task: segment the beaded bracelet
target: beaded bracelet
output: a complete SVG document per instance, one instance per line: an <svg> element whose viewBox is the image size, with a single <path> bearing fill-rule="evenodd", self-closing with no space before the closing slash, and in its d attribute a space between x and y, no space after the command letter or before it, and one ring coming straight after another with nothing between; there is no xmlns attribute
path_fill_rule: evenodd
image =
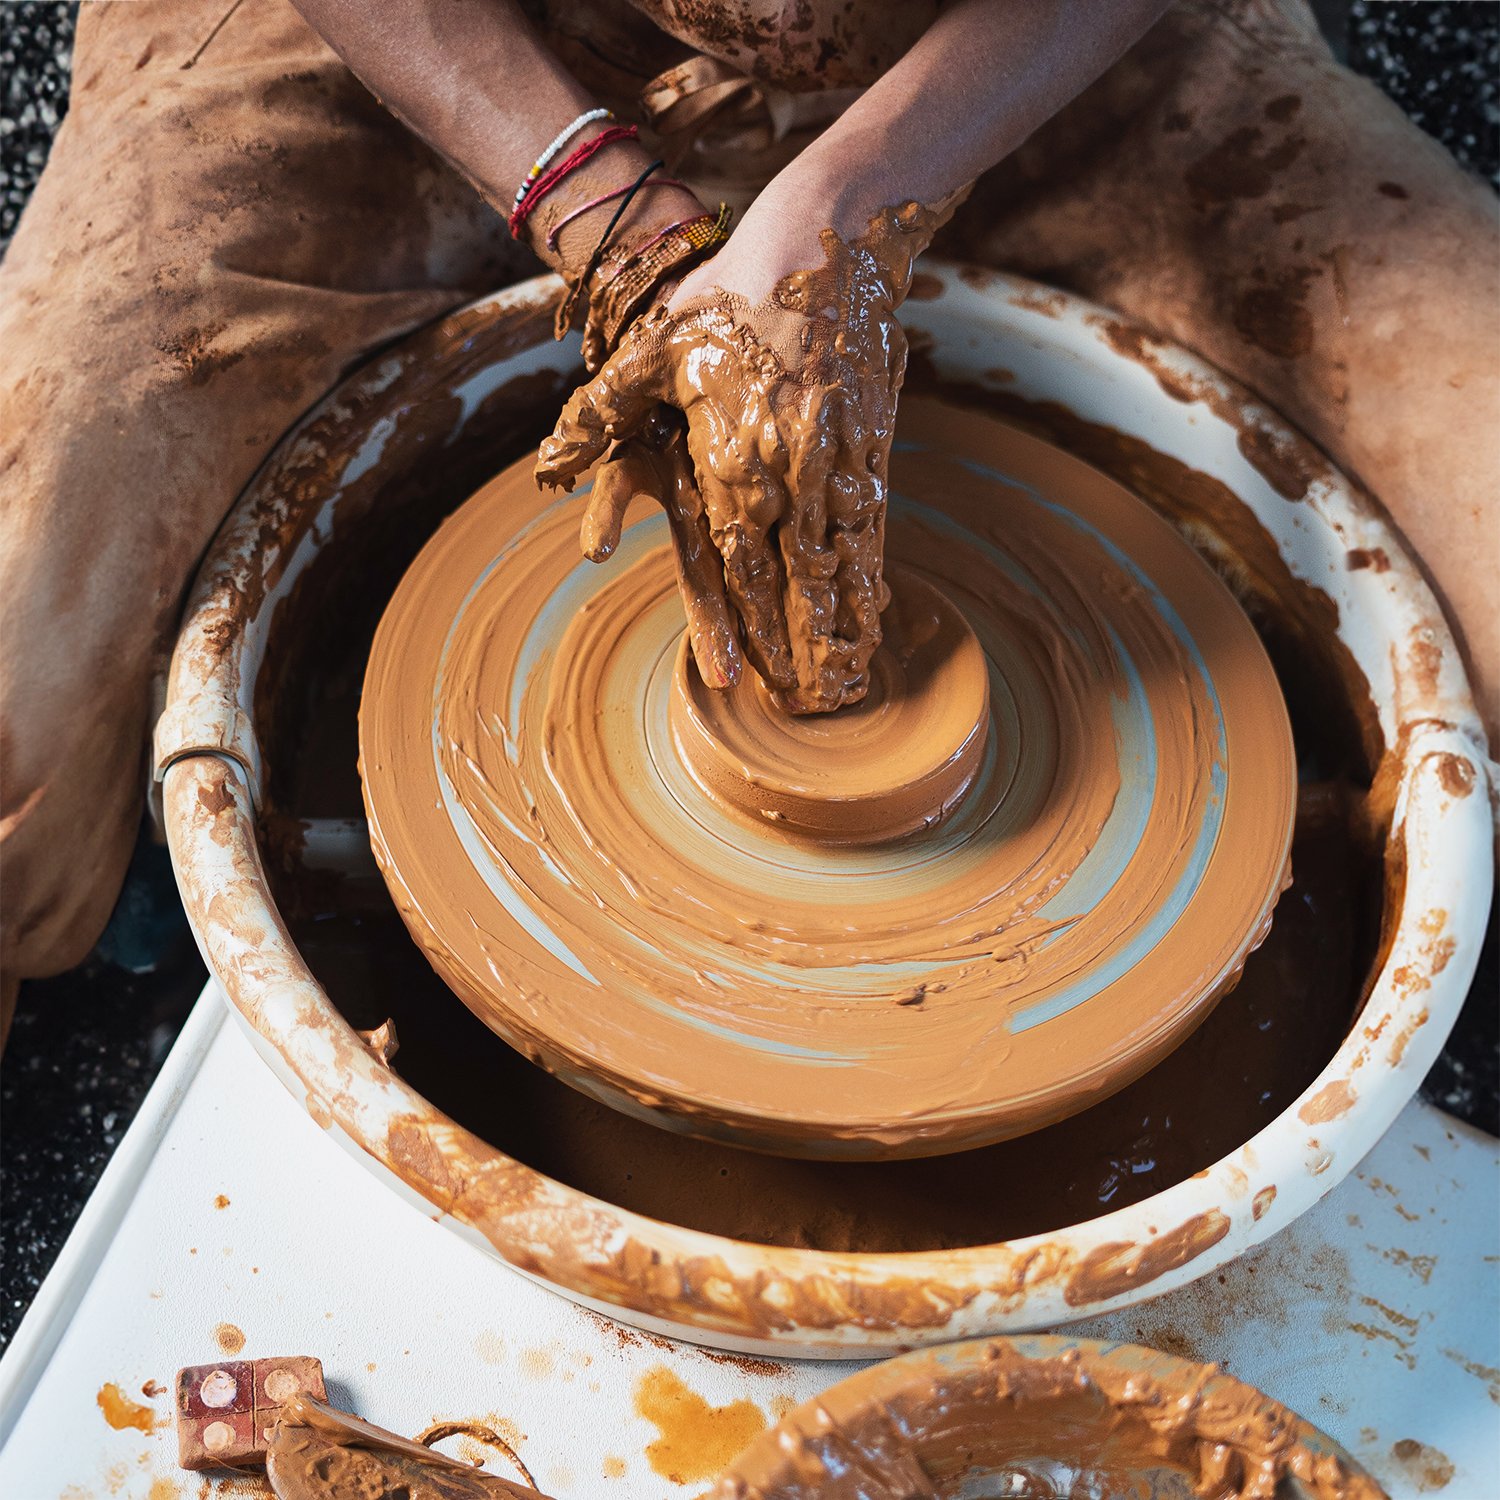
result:
<svg viewBox="0 0 1500 1500"><path fill-rule="evenodd" d="M597 108L582 113L560 132L538 157L516 191L513 206L519 206L533 183L576 131L599 119L614 120L613 112L606 108Z"/></svg>
<svg viewBox="0 0 1500 1500"><path fill-rule="evenodd" d="M548 171L532 185L507 222L513 237L518 238L522 225L545 196L562 180L593 157L603 148L618 141L633 140L638 137L638 126L613 126L587 141L566 158L562 163Z"/></svg>

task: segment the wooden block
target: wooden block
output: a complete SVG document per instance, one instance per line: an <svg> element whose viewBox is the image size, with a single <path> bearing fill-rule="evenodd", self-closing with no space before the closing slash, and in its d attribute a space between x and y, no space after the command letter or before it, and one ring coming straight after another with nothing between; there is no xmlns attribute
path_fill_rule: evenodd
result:
<svg viewBox="0 0 1500 1500"><path fill-rule="evenodd" d="M312 1357L293 1356L249 1361L231 1361L180 1369L176 1383L176 1416L180 1466L191 1471L217 1467L243 1468L264 1466L267 1445L283 1404L296 1394L308 1394L323 1402L327 1399L321 1363Z"/></svg>

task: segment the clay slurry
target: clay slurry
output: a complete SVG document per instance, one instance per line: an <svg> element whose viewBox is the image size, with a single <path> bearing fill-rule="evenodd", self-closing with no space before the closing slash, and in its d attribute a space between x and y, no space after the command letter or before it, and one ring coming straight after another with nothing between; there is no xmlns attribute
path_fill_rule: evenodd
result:
<svg viewBox="0 0 1500 1500"><path fill-rule="evenodd" d="M1216 1370L1136 1346L1055 1337L966 1343L904 1356L856 1373L796 1410L737 1457L704 1500L928 1500L963 1494L1087 1495L1113 1500L1149 1495L1199 1495L1231 1500L1295 1493L1313 1500L1384 1500L1385 1492L1325 1435L1266 1395Z"/></svg>
<svg viewBox="0 0 1500 1500"><path fill-rule="evenodd" d="M1263 648L1229 593L1171 528L1118 486L1071 457L982 416L908 399L892 460L888 554L952 602L972 627L988 667L990 734L970 791L939 827L868 847L831 845L723 805L690 775L672 741L672 690L683 626L664 517L643 502L629 510L619 550L604 568L577 560L577 500L537 497L524 466L499 475L439 532L398 588L376 637L362 702L361 749L372 838L402 917L448 984L497 1032L576 1087L642 1118L786 1154L868 1158L956 1150L1035 1128L1084 1108L1146 1070L1201 1021L1266 929L1287 868L1295 777L1286 712Z"/></svg>

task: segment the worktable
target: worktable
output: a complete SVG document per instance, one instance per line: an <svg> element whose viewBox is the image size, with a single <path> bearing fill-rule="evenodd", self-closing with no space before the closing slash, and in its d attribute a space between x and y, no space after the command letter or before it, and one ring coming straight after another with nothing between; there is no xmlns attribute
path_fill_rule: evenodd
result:
<svg viewBox="0 0 1500 1500"><path fill-rule="evenodd" d="M481 1254L364 1170L313 1122L264 1067L210 983L0 1365L0 1492L10 1500L169 1500L199 1492L200 1477L178 1470L169 1391L178 1366L213 1361L242 1332L244 1358L312 1353L323 1360L332 1399L387 1427L412 1434L441 1419L487 1425L513 1445L542 1489L562 1500L667 1500L698 1495L747 1435L856 1367L848 1363L762 1361L667 1342L587 1312ZM1500 1492L1500 1230L1497 1220L1497 1142L1414 1100L1372 1154L1317 1207L1269 1243L1189 1288L1069 1331L1137 1341L1193 1359L1212 1360L1290 1406L1342 1442L1399 1500L1439 1492L1448 1500L1485 1500ZM106 1383L156 1414L154 1431L111 1428L98 1401ZM443 1446L516 1478L506 1458L461 1436ZM269 1494L261 1481L225 1476L201 1494Z"/></svg>

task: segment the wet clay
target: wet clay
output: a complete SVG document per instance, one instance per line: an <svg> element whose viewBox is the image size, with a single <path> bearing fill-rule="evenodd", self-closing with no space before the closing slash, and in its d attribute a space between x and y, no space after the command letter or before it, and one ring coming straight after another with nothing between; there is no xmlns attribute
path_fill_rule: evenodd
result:
<svg viewBox="0 0 1500 1500"><path fill-rule="evenodd" d="M535 467L539 484L569 487L619 439L596 481L584 526L585 549L592 557L612 551L624 504L641 492L657 494L669 515L694 649L705 681L719 687L737 678L739 643L783 710L824 713L864 698L888 595L883 577L889 457L908 345L895 311L907 293L915 261L957 204L956 195L930 207L913 202L882 210L850 241L829 228L820 235L824 263L783 277L755 304L714 284L712 268L703 268L632 324L597 376L569 400ZM635 477L662 442L645 434L663 409L659 402L686 421L676 471L690 458L694 483Z"/></svg>
<svg viewBox="0 0 1500 1500"><path fill-rule="evenodd" d="M392 907L339 914L316 899L291 919L297 946L353 1025L370 1026L391 1015L403 1041L396 1067L415 1088L454 1119L524 1163L578 1190L645 1216L740 1240L829 1251L915 1251L992 1244L1079 1223L1161 1192L1235 1150L1283 1111L1318 1073L1349 1030L1376 942L1381 870L1352 832L1360 799L1335 783L1305 787L1299 805L1291 887L1280 900L1270 936L1249 958L1235 991L1164 1062L1100 1104L1036 1133L974 1151L921 1160L862 1163L778 1159L662 1131L592 1100L525 1061L461 1006L429 966ZM299 893L285 884L278 893L284 911L297 912Z"/></svg>
<svg viewBox="0 0 1500 1500"><path fill-rule="evenodd" d="M360 744L373 843L404 920L454 990L510 1042L575 1085L636 1116L786 1154L912 1155L965 1148L1075 1113L1140 1074L1199 1024L1266 929L1285 873L1295 779L1286 711L1264 651L1227 590L1166 523L1096 471L995 421L912 400L891 465L890 555L953 602L973 628L989 664L990 743L971 793L938 830L874 848L842 848L732 816L693 780L672 745L670 699L682 627L665 520L655 506L635 505L607 570L575 560L576 501L543 502L517 468L501 475L443 528L399 587L375 640L363 700Z"/></svg>
<svg viewBox="0 0 1500 1500"><path fill-rule="evenodd" d="M671 1367L658 1363L638 1377L633 1390L633 1405L637 1415L657 1428L659 1435L646 1446L645 1455L653 1471L676 1485L709 1482L766 1427L766 1418L758 1404L743 1398L717 1408L689 1388Z"/></svg>
<svg viewBox="0 0 1500 1500"><path fill-rule="evenodd" d="M1207 1366L1191 1364L1136 1347L1047 1339L966 1344L894 1360L841 1382L788 1416L736 1460L709 1493L712 1500L940 1500L984 1493L1055 1497L1087 1494L1100 1500L1194 1500L1274 1500L1292 1479L1311 1500L1381 1500L1385 1492L1328 1438L1262 1393Z"/></svg>
<svg viewBox="0 0 1500 1500"><path fill-rule="evenodd" d="M673 747L706 796L746 815L754 826L767 821L827 842L870 844L933 828L953 811L979 775L988 745L990 723L987 663L974 631L941 592L906 570L890 568L892 599L883 616L883 648L872 658L867 696L834 714L792 716L783 712L758 675L746 675L732 687L716 690L705 685L685 638L677 653L669 711Z"/></svg>
<svg viewBox="0 0 1500 1500"><path fill-rule="evenodd" d="M155 1429L156 1415L150 1408L128 1398L117 1384L111 1382L103 1385L98 1392L96 1400L106 1422L116 1430L134 1428L144 1433L151 1433Z"/></svg>
<svg viewBox="0 0 1500 1500"><path fill-rule="evenodd" d="M267 1474L278 1500L408 1500L415 1496L439 1500L547 1500L534 1487L516 1484L479 1470L329 1406L303 1393L285 1403L267 1450Z"/></svg>

